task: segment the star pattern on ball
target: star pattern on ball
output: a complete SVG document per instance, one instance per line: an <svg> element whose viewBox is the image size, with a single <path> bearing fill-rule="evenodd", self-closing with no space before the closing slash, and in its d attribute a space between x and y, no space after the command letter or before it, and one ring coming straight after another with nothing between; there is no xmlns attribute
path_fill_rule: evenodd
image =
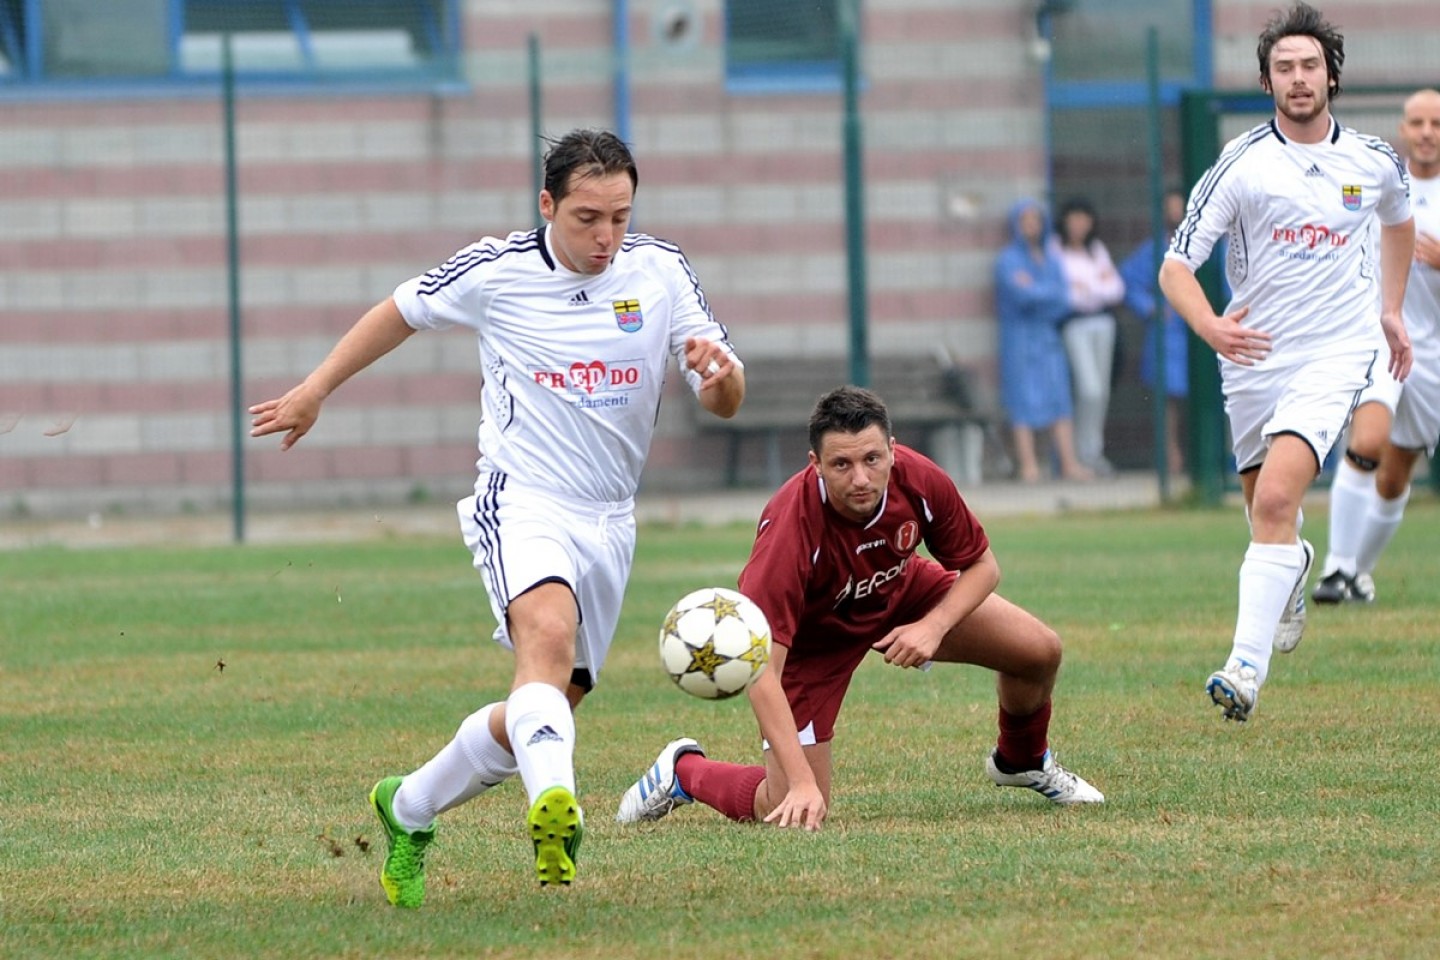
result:
<svg viewBox="0 0 1440 960"><path fill-rule="evenodd" d="M753 671L757 671L769 661L769 650L766 636L756 634L752 631L750 635L750 646L743 654L739 655L736 659L749 663Z"/></svg>
<svg viewBox="0 0 1440 960"><path fill-rule="evenodd" d="M724 665L728 659L716 652L714 643L711 639L701 647L691 649L691 661L686 670L687 673L702 673L713 680L716 669Z"/></svg>
<svg viewBox="0 0 1440 960"><path fill-rule="evenodd" d="M678 609L672 609L668 614L663 625L663 632L670 635L678 636L678 625L683 612Z"/></svg>
<svg viewBox="0 0 1440 960"><path fill-rule="evenodd" d="M696 609L709 609L713 611L714 620L718 624L728 618L740 616L740 605L737 600L722 595L717 592L706 602L698 605Z"/></svg>

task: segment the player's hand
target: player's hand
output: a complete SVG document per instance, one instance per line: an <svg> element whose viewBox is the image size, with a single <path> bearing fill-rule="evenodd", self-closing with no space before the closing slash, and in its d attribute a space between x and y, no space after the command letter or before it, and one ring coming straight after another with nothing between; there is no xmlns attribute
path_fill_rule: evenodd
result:
<svg viewBox="0 0 1440 960"><path fill-rule="evenodd" d="M1221 357L1243 366L1252 366L1267 356L1271 348L1270 334L1242 326L1241 322L1248 314L1250 307L1246 306L1225 315L1214 317L1212 321L1202 327L1197 326L1196 333Z"/></svg>
<svg viewBox="0 0 1440 960"><path fill-rule="evenodd" d="M800 827L812 832L818 831L828 812L826 803L818 785L811 783L803 786L793 786L775 809L764 818L764 822L774 824L780 827Z"/></svg>
<svg viewBox="0 0 1440 960"><path fill-rule="evenodd" d="M688 367L702 377L702 391L711 388L719 381L731 375L736 368L728 352L712 342L701 338L688 338L686 344L686 362Z"/></svg>
<svg viewBox="0 0 1440 960"><path fill-rule="evenodd" d="M251 437L259 437L281 432L287 432L280 445L282 451L287 450L309 431L317 420L324 397L316 390L303 382L279 398L266 401L251 406L247 411L253 416Z"/></svg>
<svg viewBox="0 0 1440 960"><path fill-rule="evenodd" d="M929 625L924 620L893 629L883 638L872 645L872 649L883 653L885 662L902 667L921 667L932 661L943 637L943 631Z"/></svg>
<svg viewBox="0 0 1440 960"><path fill-rule="evenodd" d="M1382 314L1381 323L1390 352L1389 371L1397 382L1403 382L1409 374L1413 361L1413 351L1401 314Z"/></svg>

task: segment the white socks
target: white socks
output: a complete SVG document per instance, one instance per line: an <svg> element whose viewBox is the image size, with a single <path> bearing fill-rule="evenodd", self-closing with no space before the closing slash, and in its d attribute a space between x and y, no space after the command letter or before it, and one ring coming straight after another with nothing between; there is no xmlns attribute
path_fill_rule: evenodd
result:
<svg viewBox="0 0 1440 960"><path fill-rule="evenodd" d="M491 734L488 721L498 703L489 704L465 719L453 739L423 766L406 776L394 796L392 808L396 821L407 830L427 829L438 815L467 801L520 772L532 805L542 791L558 784L574 792L573 752L575 737L573 713L567 698L556 688L544 683L528 683L515 690L505 703L506 729L514 752L507 751Z"/></svg>
<svg viewBox="0 0 1440 960"><path fill-rule="evenodd" d="M1357 571L1357 560L1369 513L1376 498L1374 471L1361 471L1347 459L1342 457L1331 484L1329 541L1325 560L1321 569L1322 575L1328 575L1338 570L1353 577Z"/></svg>
<svg viewBox="0 0 1440 960"><path fill-rule="evenodd" d="M406 776L394 796L392 808L397 822L408 830L426 829L437 815L463 803L514 775L517 770L516 759L496 741L489 731L489 717L498 704L490 704L473 713L462 722L454 738L433 758L417 770Z"/></svg>
<svg viewBox="0 0 1440 960"><path fill-rule="evenodd" d="M1371 502L1371 506L1357 550L1356 561L1356 573L1372 573L1380 557L1400 525L1413 487L1407 486L1404 492L1394 500L1385 500L1376 495Z"/></svg>
<svg viewBox="0 0 1440 960"><path fill-rule="evenodd" d="M575 726L572 709L564 694L557 688L544 683L532 682L523 685L512 692L506 705L506 726L519 771L532 804L544 790L559 785L575 792L574 757Z"/></svg>
<svg viewBox="0 0 1440 960"><path fill-rule="evenodd" d="M1259 684L1265 682L1272 653L1275 631L1304 565L1304 551L1298 542L1291 544L1272 544L1250 543L1239 571L1239 607L1230 660L1243 659L1256 669Z"/></svg>

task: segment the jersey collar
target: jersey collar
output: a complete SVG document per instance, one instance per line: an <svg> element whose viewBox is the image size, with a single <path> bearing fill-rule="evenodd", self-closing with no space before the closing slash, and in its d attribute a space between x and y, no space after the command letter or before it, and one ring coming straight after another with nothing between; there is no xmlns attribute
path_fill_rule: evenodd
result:
<svg viewBox="0 0 1440 960"><path fill-rule="evenodd" d="M1340 136L1341 128L1337 121L1332 114L1329 118L1330 120L1331 130L1329 135L1326 139L1329 143L1333 144L1337 142ZM1283 144L1289 144L1290 142L1279 129L1276 121L1273 116L1269 121L1270 128L1275 137Z"/></svg>

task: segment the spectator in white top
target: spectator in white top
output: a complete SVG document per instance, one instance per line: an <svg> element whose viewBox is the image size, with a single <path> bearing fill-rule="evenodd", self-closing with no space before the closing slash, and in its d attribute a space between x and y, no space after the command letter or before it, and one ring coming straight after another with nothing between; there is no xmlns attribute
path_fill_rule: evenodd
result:
<svg viewBox="0 0 1440 960"><path fill-rule="evenodd" d="M1071 316L1061 327L1070 367L1074 394L1074 428L1076 455L1084 466L1101 477L1115 472L1104 453L1104 433L1110 399L1118 324L1113 310L1123 299L1126 287L1105 245L1097 237L1098 217L1089 201L1077 198L1067 201L1059 210L1057 248L1067 283Z"/></svg>
<svg viewBox="0 0 1440 960"><path fill-rule="evenodd" d="M1384 331L1390 372L1400 381L1409 374L1413 351L1400 313L1415 239L1405 166L1386 142L1340 126L1331 115L1330 101L1339 94L1345 43L1340 32L1310 5L1298 2L1266 23L1257 47L1261 88L1275 99L1275 117L1232 140L1191 192L1185 219L1177 230L1159 274L1162 292L1200 338L1218 353L1235 460L1247 509L1251 540L1240 568L1237 623L1228 660L1206 680L1206 693L1228 719L1248 720L1267 677L1272 651L1295 649L1305 625L1305 584L1315 551L1301 536L1301 502L1379 361L1377 331ZM1221 315L1214 311L1194 274L1224 235L1229 234L1226 270L1233 297Z"/></svg>
<svg viewBox="0 0 1440 960"><path fill-rule="evenodd" d="M476 491L458 503L462 532L482 576L498 626L494 638L514 651L515 671L506 695L472 713L435 757L407 776L381 778L369 797L388 839L380 881L392 905L418 908L425 898L424 857L439 815L519 773L531 802L525 832L532 839L540 884L571 883L584 824L574 782L575 708L596 681L614 635L634 554L634 496L651 442L666 369L672 359L703 407L719 417L733 417L744 397L744 372L683 253L671 243L628 231L638 176L629 148L611 132L580 130L554 141L544 160L544 186L537 199L545 225L476 242L429 272L406 282L360 318L313 373L282 397L253 405L253 436L285 433L280 449L288 449L314 426L323 402L340 385L420 331L464 326L477 333L483 384Z"/></svg>

